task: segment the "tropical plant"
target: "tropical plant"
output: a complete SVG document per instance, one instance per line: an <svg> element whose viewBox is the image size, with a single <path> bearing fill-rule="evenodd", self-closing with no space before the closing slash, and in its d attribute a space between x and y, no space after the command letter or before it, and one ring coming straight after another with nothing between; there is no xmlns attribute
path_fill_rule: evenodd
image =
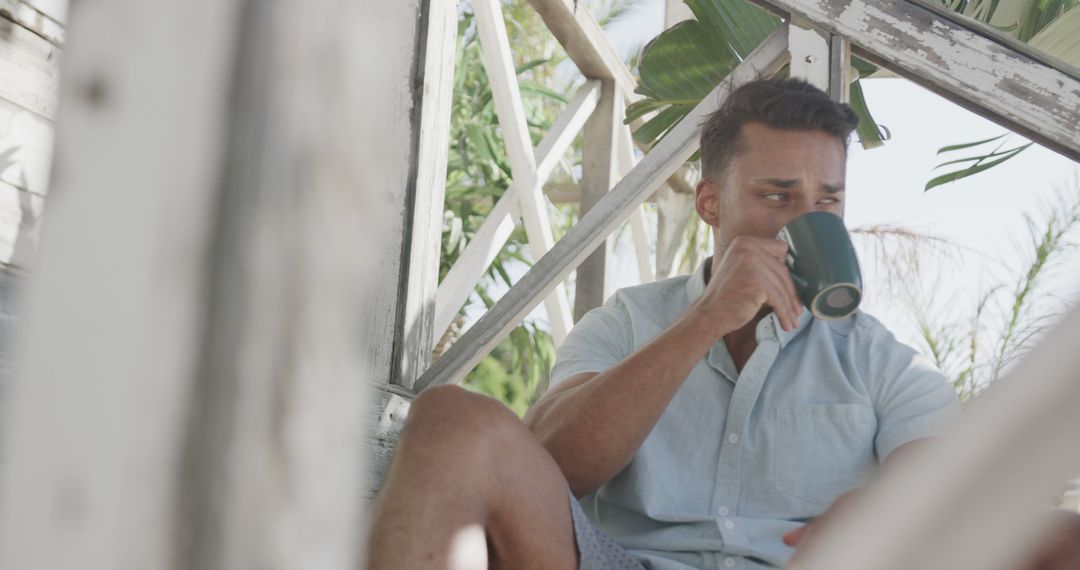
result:
<svg viewBox="0 0 1080 570"><path fill-rule="evenodd" d="M1075 182L1070 190L1060 192L1056 200L1044 206L1038 215L1026 215L1029 237L1018 266L1001 264L986 276L989 284L982 287L973 304L960 301L948 293L951 272L941 268L962 265L965 257L973 254L937 236L896 227L873 227L852 230L856 237L869 241L877 268L883 269L881 283L887 297L905 304L917 329L922 350L947 376L962 399L969 399L1002 375L1015 360L1023 355L1059 319L1061 310L1076 301L1057 297L1046 287L1046 280L1066 253L1074 249L1076 232L1080 227L1080 182Z"/></svg>

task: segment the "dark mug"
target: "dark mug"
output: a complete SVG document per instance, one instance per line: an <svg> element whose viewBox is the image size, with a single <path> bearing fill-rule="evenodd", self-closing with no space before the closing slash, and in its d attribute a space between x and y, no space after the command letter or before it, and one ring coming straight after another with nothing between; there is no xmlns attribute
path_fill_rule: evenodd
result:
<svg viewBox="0 0 1080 570"><path fill-rule="evenodd" d="M780 231L777 237L788 245L787 264L800 299L813 315L819 319L832 320L847 317L855 312L862 298L862 282L860 268L852 242L841 217L828 212L810 212L795 219Z"/></svg>

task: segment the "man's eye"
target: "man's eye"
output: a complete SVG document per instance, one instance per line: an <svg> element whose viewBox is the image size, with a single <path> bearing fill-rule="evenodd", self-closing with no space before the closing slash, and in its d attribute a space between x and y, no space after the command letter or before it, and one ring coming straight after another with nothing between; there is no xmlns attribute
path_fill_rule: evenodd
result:
<svg viewBox="0 0 1080 570"><path fill-rule="evenodd" d="M782 201L787 198L786 194L780 193L771 193L769 194L764 194L763 197L768 200L777 201Z"/></svg>
<svg viewBox="0 0 1080 570"><path fill-rule="evenodd" d="M835 198L825 198L820 201L820 203L827 204L835 204L839 203L839 199Z"/></svg>

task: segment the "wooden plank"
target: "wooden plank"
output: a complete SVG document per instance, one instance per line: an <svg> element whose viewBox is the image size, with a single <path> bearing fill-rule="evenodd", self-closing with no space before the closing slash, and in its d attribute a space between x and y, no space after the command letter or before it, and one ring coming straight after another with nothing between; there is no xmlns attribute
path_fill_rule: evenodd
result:
<svg viewBox="0 0 1080 570"><path fill-rule="evenodd" d="M828 92L830 85L830 75L831 63L829 37L818 32L807 22L795 18L788 27L789 35L789 49L791 53L790 76L803 79L822 90Z"/></svg>
<svg viewBox="0 0 1080 570"><path fill-rule="evenodd" d="M0 0L0 23L5 18L22 27L42 37L57 47L62 47L66 38L66 30L63 24L54 19L26 0Z"/></svg>
<svg viewBox="0 0 1080 570"><path fill-rule="evenodd" d="M657 278L661 279L668 278L674 275L678 268L675 261L682 245L687 224L695 210L695 195L676 192L667 187L663 187L656 193L655 200L658 218L657 225L656 270Z"/></svg>
<svg viewBox="0 0 1080 570"><path fill-rule="evenodd" d="M1063 483L1080 471L1080 456L1075 453L1076 434L1080 432L1080 383L1076 382L1076 371L1080 366L1080 355L1074 347L1080 332L1080 311L1074 308L1012 371L981 394L976 405L966 408L957 426L926 449L885 470L864 495L815 538L816 549L806 550L807 559L798 567L810 570L853 568L942 570L960 568L1007 570L1030 566L1020 562L1048 529L1050 501L1061 492ZM889 521L884 532L880 521Z"/></svg>
<svg viewBox="0 0 1080 570"><path fill-rule="evenodd" d="M70 0L22 0L22 2L62 26L66 26L67 19Z"/></svg>
<svg viewBox="0 0 1080 570"><path fill-rule="evenodd" d="M0 180L17 187L41 196L47 195L51 172L54 135L53 123L32 112L0 99Z"/></svg>
<svg viewBox="0 0 1080 570"><path fill-rule="evenodd" d="M395 385L373 384L369 386L371 405L367 408L363 433L366 435L367 454L365 459L370 467L370 479L365 480L364 497L368 502L372 500L380 487L389 466L399 435L409 411L413 396Z"/></svg>
<svg viewBox="0 0 1080 570"><path fill-rule="evenodd" d="M514 218L521 217L515 188L511 187L501 197L438 287L434 325L435 334L443 335L509 237L514 227ZM537 178L539 184L543 184L557 163L567 150L595 107L599 96L600 81L588 80L580 87L536 148Z"/></svg>
<svg viewBox="0 0 1080 570"><path fill-rule="evenodd" d="M851 55L851 48L850 41L842 36L830 35L829 58L829 81L828 92L833 100L843 103L850 103L849 93L852 80Z"/></svg>
<svg viewBox="0 0 1080 570"><path fill-rule="evenodd" d="M0 23L8 22L0 34L0 75L3 79L0 83L0 98L38 114L43 118L50 119L55 116L58 88L60 50L47 40L20 25L14 24L11 20L0 17Z"/></svg>
<svg viewBox="0 0 1080 570"><path fill-rule="evenodd" d="M398 347L402 346L404 329L402 306L408 303L402 281L408 277L405 263L410 237L410 194L415 193L415 162L393 160L390 167L379 169L382 177L375 185L378 190L371 207L383 212L386 225L380 244L383 251L371 268L379 277L375 286L373 306L381 308L370 315L372 338L384 339L365 346L365 376L377 383L394 383L401 373L402 359ZM386 78L389 83L383 87L393 92L392 101L381 110L400 128L388 132L382 143L390 156L413 157L418 139L417 125L419 111L417 107L417 80L410 71L418 68L419 30L408 27L422 11L423 0L405 0L389 5L390 0L379 0L376 4L381 14L388 19L388 30L407 30L401 37L387 37L388 45L372 44L372 53L385 54L379 59L400 68L400 73Z"/></svg>
<svg viewBox="0 0 1080 570"><path fill-rule="evenodd" d="M717 109L732 89L747 82L772 75L787 62L786 30L777 30L707 96L625 177L542 258L439 360L423 375L416 385L418 390L431 385L455 382L470 370L523 318L594 249L641 204L658 184L669 176L696 151L702 120Z"/></svg>
<svg viewBox="0 0 1080 570"><path fill-rule="evenodd" d="M579 219L587 214L611 188L619 176L618 139L621 131L624 108L620 94L612 80L605 80L602 84L600 102L584 126L582 148L581 199L579 209ZM598 247L577 267L575 300L573 317L575 322L592 309L601 306L610 292L609 267L611 256L611 240L607 239Z"/></svg>
<svg viewBox="0 0 1080 570"><path fill-rule="evenodd" d="M636 209L629 220L640 282L647 283L655 280L655 273L652 263L652 249L649 237L650 233L644 210L644 204ZM619 165L621 177L627 175L637 163L633 150L632 134L629 128L625 126L620 129L618 141Z"/></svg>
<svg viewBox="0 0 1080 570"><path fill-rule="evenodd" d="M427 0L425 4L422 43L423 60L417 65L421 83L421 95L418 102L418 139L413 160L416 169L415 180L410 188L409 219L406 223L407 240L400 283L402 289L398 327L401 333L395 334L399 371L394 378L395 383L410 388L418 375L429 366L435 335L443 333L434 324L439 276L441 241L447 161L448 156L458 15L458 2L454 0Z"/></svg>
<svg viewBox="0 0 1080 570"><path fill-rule="evenodd" d="M30 267L36 252L44 207L44 198L0 180L0 264L25 268Z"/></svg>
<svg viewBox="0 0 1080 570"><path fill-rule="evenodd" d="M385 209L374 208L366 190L385 180L381 168L408 169L408 155L389 146L402 103L394 80L409 81L412 71L413 43L390 49L417 27L415 7L403 14L400 0L371 3L306 2L302 11L282 0L257 2L195 0L179 3L118 0L81 5L71 25L79 44L69 55L57 152L59 168L33 289L28 290L19 379L5 409L4 476L0 483L0 567L9 568L139 569L144 568L356 568L361 560L362 470L363 371L357 357L365 276L374 273L366 245L380 242Z"/></svg>
<svg viewBox="0 0 1080 570"><path fill-rule="evenodd" d="M547 203L541 191L542 181L538 180L534 151L528 130L499 0L475 0L473 6L484 56L485 65L492 88L493 98L512 173L512 186L516 194L531 253L534 259L540 259L554 246L554 239L547 211ZM552 336L556 345L562 344L572 325L570 306L564 286L560 282L552 291L550 296L544 301Z"/></svg>
<svg viewBox="0 0 1080 570"><path fill-rule="evenodd" d="M861 54L907 78L965 107L1073 160L1080 160L1080 84L1070 68L1064 68L1012 46L975 26L964 25L940 16L925 4L904 0L856 0L840 3L823 0L754 0L775 10L807 20L820 29L848 38Z"/></svg>

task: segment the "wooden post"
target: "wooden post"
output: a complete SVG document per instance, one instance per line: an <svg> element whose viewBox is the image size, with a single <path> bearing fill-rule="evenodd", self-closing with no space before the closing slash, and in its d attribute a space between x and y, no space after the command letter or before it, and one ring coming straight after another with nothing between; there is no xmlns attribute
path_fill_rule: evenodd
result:
<svg viewBox="0 0 1080 570"><path fill-rule="evenodd" d="M603 80L599 104L584 126L582 148L583 162L582 166L580 216L584 216L610 189L618 178L618 148L617 141L621 131L624 108L621 96L612 80ZM607 239L577 269L574 315L575 322L590 310L601 305L610 291L608 269L611 251L611 240Z"/></svg>
<svg viewBox="0 0 1080 570"><path fill-rule="evenodd" d="M387 196L406 187L386 185L410 168L408 131L418 5L394 0L362 3L314 0L299 10L285 0L163 2L119 0L75 5L70 27L78 44L67 53L53 194L33 288L28 291L22 365L6 398L0 497L0 567L109 569L357 568L362 557L365 377L364 357L367 277L379 273L366 245L385 242L386 220L405 210L387 210Z"/></svg>
<svg viewBox="0 0 1080 570"><path fill-rule="evenodd" d="M403 231L402 263L399 272L399 306L394 338L397 371L390 376L393 382L410 390L417 376L430 365L434 340L445 331L434 325L438 284L445 187L449 140L458 16L458 0L424 0L421 15L423 23L416 69L420 92L416 94L414 103L415 149L412 159L415 170L407 187L407 208Z"/></svg>

